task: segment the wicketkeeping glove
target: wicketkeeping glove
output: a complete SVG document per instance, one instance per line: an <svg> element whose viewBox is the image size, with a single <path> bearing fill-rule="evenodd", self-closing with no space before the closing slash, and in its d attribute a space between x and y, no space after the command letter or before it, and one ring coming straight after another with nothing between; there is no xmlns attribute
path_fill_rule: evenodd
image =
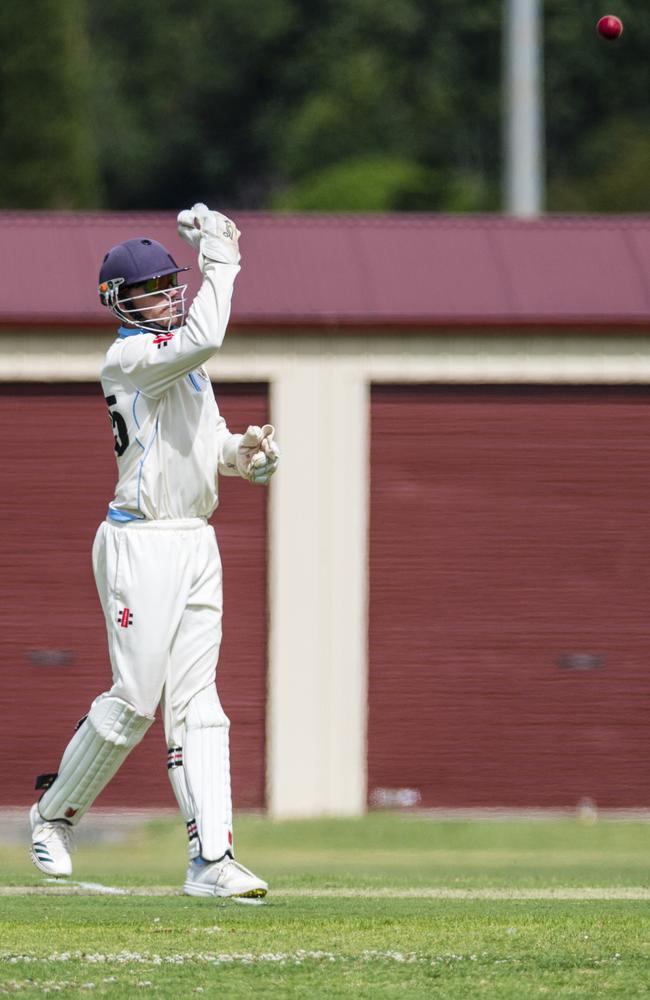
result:
<svg viewBox="0 0 650 1000"><path fill-rule="evenodd" d="M275 431L274 427L268 423L261 427L253 425L248 427L237 448L236 459L236 465L240 475L255 484L268 484L277 467L280 453L277 445L273 439Z"/></svg>
<svg viewBox="0 0 650 1000"><path fill-rule="evenodd" d="M197 203L191 209L181 211L177 218L178 231L181 237L199 252L199 265L202 271L205 259L221 263L238 264L241 258L238 245L238 241L241 234L234 223L221 213L211 210L202 203Z"/></svg>

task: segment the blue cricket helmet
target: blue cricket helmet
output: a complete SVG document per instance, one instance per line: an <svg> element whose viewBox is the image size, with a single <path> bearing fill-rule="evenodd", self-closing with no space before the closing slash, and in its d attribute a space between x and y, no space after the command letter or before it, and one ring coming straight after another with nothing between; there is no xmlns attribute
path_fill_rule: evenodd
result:
<svg viewBox="0 0 650 1000"><path fill-rule="evenodd" d="M127 286L137 285L149 279L188 270L189 268L179 266L171 255L161 243L146 237L137 237L122 242L107 252L100 267L99 286L111 280L122 279L120 284Z"/></svg>
<svg viewBox="0 0 650 1000"><path fill-rule="evenodd" d="M99 274L99 296L102 304L113 311L121 321L155 331L162 327L158 322L148 322L142 312L137 310L137 304L144 296L133 299L129 296L129 289L134 286L142 285L151 279L160 278L189 270L189 267L180 267L165 247L159 242L147 237L137 237L125 241L110 249L104 257ZM179 300L168 322L163 328L168 329L182 320L184 314L186 285L180 287Z"/></svg>

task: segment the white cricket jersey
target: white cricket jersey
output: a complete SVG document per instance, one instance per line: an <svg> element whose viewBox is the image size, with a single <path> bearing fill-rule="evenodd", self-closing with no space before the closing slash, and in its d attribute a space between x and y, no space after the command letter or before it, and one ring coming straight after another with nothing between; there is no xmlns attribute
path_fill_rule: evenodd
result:
<svg viewBox="0 0 650 1000"><path fill-rule="evenodd" d="M218 502L217 473L236 476L235 454L241 435L232 435L219 412L209 378L201 365L221 347L229 320L232 292L239 265L205 261L203 283L191 306L184 326L164 334L123 327L107 352L100 379L113 427L118 469L116 493L109 506L109 519L117 521L210 517Z"/></svg>

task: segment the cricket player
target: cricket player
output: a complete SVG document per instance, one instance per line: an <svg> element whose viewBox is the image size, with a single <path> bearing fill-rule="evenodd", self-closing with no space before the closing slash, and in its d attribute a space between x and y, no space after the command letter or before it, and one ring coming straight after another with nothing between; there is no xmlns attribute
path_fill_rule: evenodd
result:
<svg viewBox="0 0 650 1000"><path fill-rule="evenodd" d="M203 365L221 346L227 329L234 281L240 269L239 232L231 220L200 203L178 215L178 232L197 252L203 282L186 316L185 285L178 282L183 271L160 242L144 237L130 239L112 248L105 256L99 274L99 299L121 320L117 335L106 356L100 379L113 431L118 470L117 490L93 544L93 570L106 622L113 684L93 702L63 754L58 773L38 777L36 786L43 794L31 808L32 860L43 873L55 876L71 875L71 836L77 823L149 728L161 703L168 749L167 770L189 834L189 864L183 890L190 895L259 899L267 893L267 883L234 860L229 753L229 723L218 698L215 681L222 617L222 570L216 538L208 520L218 503L218 475L240 476L255 484L268 484L280 458L272 425L250 426L244 434L231 434L219 410Z"/></svg>

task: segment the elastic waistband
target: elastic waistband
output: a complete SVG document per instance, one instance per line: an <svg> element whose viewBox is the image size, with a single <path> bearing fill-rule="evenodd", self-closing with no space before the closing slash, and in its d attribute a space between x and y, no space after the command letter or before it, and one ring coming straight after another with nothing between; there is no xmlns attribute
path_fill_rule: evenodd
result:
<svg viewBox="0 0 650 1000"><path fill-rule="evenodd" d="M177 519L137 519L125 521L113 519L110 515L106 519L107 523L114 527L121 529L142 531L145 530L187 530L205 527L208 523L206 518L200 517Z"/></svg>

